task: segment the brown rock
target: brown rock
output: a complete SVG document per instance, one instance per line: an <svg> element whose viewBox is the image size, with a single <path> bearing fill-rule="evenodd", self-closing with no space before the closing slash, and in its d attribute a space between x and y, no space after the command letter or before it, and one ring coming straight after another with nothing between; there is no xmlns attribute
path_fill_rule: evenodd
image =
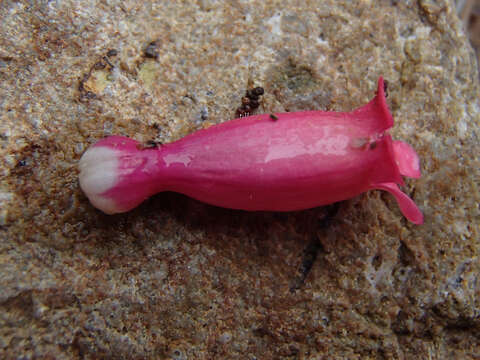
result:
<svg viewBox="0 0 480 360"><path fill-rule="evenodd" d="M7 2L0 5L0 358L102 358L243 359L376 358L399 359L436 358L474 359L480 357L479 166L479 86L475 58L450 1L330 1L314 2L227 2L199 1L199 5L160 1L154 3L137 1L31 3ZM88 146L108 134L124 134L142 141L171 142L203 126L204 113L212 123L230 119L250 83L261 84L265 90L263 105L267 113L306 108L350 110L370 100L379 74L389 81L389 102L396 121L394 135L411 143L421 155L423 178L407 182L407 190L424 211L426 224L416 227L404 220L390 195L374 191L332 207L293 213L248 213L214 208L176 194L160 194L128 214L107 217L93 208L78 187L77 161ZM145 57L145 47L155 38L154 56ZM79 87L82 81L93 95L87 97Z"/></svg>

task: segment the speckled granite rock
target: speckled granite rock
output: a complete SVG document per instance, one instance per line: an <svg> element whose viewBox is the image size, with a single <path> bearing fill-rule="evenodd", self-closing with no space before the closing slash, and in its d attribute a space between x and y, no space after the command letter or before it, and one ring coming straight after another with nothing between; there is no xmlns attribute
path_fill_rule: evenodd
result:
<svg viewBox="0 0 480 360"><path fill-rule="evenodd" d="M298 359L418 359L476 359L480 358L479 165L479 89L475 58L449 2L439 1L305 1L220 2L205 0L190 5L159 1L154 4L126 1L1 2L0 14L0 358L47 358ZM424 226L413 226L404 220L390 195L376 191L331 207L287 214L238 212L211 207L175 194L160 194L128 214L109 217L92 208L78 187L76 163L85 149L104 135L123 134L142 140L171 141L202 127L232 118L248 85L265 87L263 111L313 109L351 110L371 99L379 74L389 80L390 105L396 120L394 136L412 143L422 157L423 178L408 182L407 189L426 214Z"/></svg>

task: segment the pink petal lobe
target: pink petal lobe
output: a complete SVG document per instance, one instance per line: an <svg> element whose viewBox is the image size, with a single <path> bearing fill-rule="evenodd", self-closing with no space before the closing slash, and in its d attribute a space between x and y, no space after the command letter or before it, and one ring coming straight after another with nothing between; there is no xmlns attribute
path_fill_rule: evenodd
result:
<svg viewBox="0 0 480 360"><path fill-rule="evenodd" d="M390 128L394 125L394 121L387 104L384 87L384 81L381 76L378 81L377 94L370 102L350 113L352 118L357 122L361 123L363 127L371 133L375 132L382 133Z"/></svg>
<svg viewBox="0 0 480 360"><path fill-rule="evenodd" d="M423 224L424 221L422 213L412 199L402 192L395 183L380 183L373 186L372 189L379 189L387 191L392 194L395 198L399 206L402 213L407 219L413 223L418 225Z"/></svg>
<svg viewBox="0 0 480 360"><path fill-rule="evenodd" d="M398 166L400 173L405 176L414 178L418 178L421 176L420 167L420 163L419 158L414 149L408 144L404 142L400 141L393 141L393 148L396 162Z"/></svg>

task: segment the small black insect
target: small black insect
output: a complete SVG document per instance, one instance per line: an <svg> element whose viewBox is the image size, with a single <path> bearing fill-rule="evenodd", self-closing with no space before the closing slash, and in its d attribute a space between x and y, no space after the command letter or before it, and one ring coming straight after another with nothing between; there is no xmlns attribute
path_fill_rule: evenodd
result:
<svg viewBox="0 0 480 360"><path fill-rule="evenodd" d="M276 121L278 120L278 117L274 114L270 114L269 116L271 120Z"/></svg>
<svg viewBox="0 0 480 360"><path fill-rule="evenodd" d="M152 140L148 140L147 142L137 144L137 149L140 150L154 149L159 147L163 145L161 144L163 143Z"/></svg>
<svg viewBox="0 0 480 360"><path fill-rule="evenodd" d="M159 55L159 42L157 41L153 41L149 43L145 49L144 52L145 57L150 58L157 59Z"/></svg>
<svg viewBox="0 0 480 360"><path fill-rule="evenodd" d="M114 49L109 49L106 55L106 56L111 57L113 57L117 55L118 53L118 51Z"/></svg>

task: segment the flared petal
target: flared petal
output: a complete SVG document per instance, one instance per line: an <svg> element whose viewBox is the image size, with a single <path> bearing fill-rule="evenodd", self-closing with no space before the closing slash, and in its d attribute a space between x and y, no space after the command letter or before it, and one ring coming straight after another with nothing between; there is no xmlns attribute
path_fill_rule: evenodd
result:
<svg viewBox="0 0 480 360"><path fill-rule="evenodd" d="M422 213L413 200L400 190L397 184L393 183L381 183L373 185L372 189L378 189L387 191L392 194L395 198L403 215L411 222L418 225L423 224L424 220Z"/></svg>
<svg viewBox="0 0 480 360"><path fill-rule="evenodd" d="M420 178L421 174L420 169L420 163L419 158L414 149L408 144L402 141L393 141L393 148L395 159L401 175L413 178Z"/></svg>
<svg viewBox="0 0 480 360"><path fill-rule="evenodd" d="M352 121L361 123L363 128L368 132L381 134L392 127L393 127L394 123L393 117L390 112L386 100L383 76L378 78L377 92L375 97L368 103L349 113L351 117Z"/></svg>

